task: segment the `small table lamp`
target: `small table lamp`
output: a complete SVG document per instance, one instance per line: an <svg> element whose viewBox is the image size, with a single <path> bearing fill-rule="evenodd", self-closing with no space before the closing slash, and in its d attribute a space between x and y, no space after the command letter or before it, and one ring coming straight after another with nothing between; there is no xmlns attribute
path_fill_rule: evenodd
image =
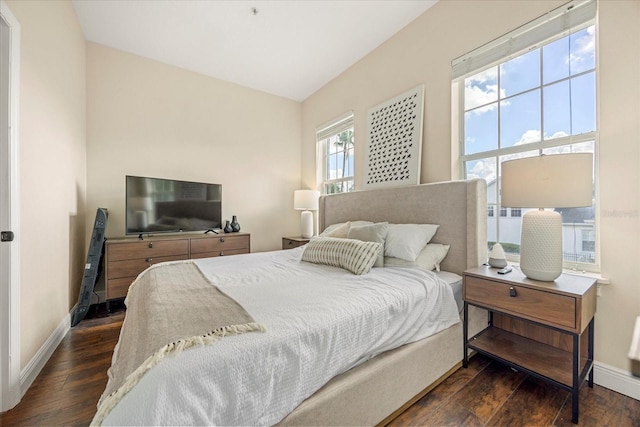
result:
<svg viewBox="0 0 640 427"><path fill-rule="evenodd" d="M320 192L313 190L296 190L294 193L294 209L303 211L301 214L301 237L306 238L311 238L313 235L313 215L311 210L317 210L319 207L319 200Z"/></svg>
<svg viewBox="0 0 640 427"><path fill-rule="evenodd" d="M560 213L553 211L545 211L544 207L553 208L592 206L593 158L592 153L573 153L571 154L547 155L506 161L501 164L502 185L501 190L501 205L506 207L535 208L540 209L526 212L523 218L521 233L520 264L521 270L528 278L543 281L554 281L562 272L563 263L562 246L562 219Z"/></svg>

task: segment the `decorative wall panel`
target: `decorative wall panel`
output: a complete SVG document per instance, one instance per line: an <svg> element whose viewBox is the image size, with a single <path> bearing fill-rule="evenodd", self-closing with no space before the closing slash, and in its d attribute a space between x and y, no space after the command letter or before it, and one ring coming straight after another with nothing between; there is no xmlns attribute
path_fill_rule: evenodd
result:
<svg viewBox="0 0 640 427"><path fill-rule="evenodd" d="M367 189L411 185L419 184L422 136L424 86L422 85L368 110L367 147L363 185L363 189Z"/></svg>

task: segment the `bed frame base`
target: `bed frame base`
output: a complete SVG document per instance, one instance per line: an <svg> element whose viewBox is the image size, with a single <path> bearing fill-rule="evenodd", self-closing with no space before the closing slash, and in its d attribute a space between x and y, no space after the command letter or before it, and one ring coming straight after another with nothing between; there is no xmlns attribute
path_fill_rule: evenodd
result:
<svg viewBox="0 0 640 427"><path fill-rule="evenodd" d="M462 367L462 362L458 362L457 364L452 367L452 368L423 390L379 423L375 427L383 427L387 425L396 418L403 413L421 399L443 382L450 376L460 368Z"/></svg>

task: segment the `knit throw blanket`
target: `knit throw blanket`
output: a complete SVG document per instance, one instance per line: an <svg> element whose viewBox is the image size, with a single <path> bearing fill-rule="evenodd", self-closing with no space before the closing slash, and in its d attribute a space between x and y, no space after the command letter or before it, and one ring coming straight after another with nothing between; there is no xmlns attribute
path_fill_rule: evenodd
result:
<svg viewBox="0 0 640 427"><path fill-rule="evenodd" d="M168 355L175 355L191 347L209 345L227 336L265 330L264 326L255 322L249 314L235 301L220 291L207 280L191 260L153 265L139 276L130 287L125 302L127 310L108 374L109 379L106 389L98 403L98 409L91 425L99 425L125 394L135 386L146 372Z"/></svg>

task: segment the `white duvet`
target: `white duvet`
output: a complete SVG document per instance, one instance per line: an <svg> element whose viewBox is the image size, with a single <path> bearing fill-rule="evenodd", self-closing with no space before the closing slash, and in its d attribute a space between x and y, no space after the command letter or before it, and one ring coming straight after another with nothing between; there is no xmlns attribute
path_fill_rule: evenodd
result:
<svg viewBox="0 0 640 427"><path fill-rule="evenodd" d="M143 376L140 381L105 418L103 425L274 425L333 377L380 353L434 334L458 322L459 317L451 288L432 272L414 268L373 268L367 275L357 276L345 270L300 261L302 247L291 250L197 260L196 264L210 281L242 305L255 321L266 325L267 332L227 337L209 346L194 348L166 358Z"/></svg>

